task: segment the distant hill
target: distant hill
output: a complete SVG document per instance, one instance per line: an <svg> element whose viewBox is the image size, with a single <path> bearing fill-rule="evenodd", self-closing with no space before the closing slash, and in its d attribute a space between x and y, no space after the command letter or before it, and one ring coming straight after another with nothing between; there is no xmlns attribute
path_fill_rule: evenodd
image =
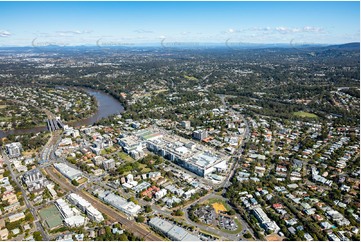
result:
<svg viewBox="0 0 361 242"><path fill-rule="evenodd" d="M100 49L99 46L90 45L68 46L62 46L54 45L42 46L6 47L0 47L0 52L7 51L51 51L85 51L83 50L92 51L97 51L105 49L119 49L123 50L125 49L132 50L130 49L139 50L143 50L165 49L186 49L190 50L194 49L203 50L201 49L208 50L222 49L245 50L288 51L288 50L299 51L307 51L305 52L316 51L326 52L333 51L360 51L360 42L355 42L343 44L334 45L318 44L304 44L300 45L289 43L262 44L252 43L239 43L227 42L225 43L203 43L199 45L192 45L192 42L188 45L185 43L181 45L169 46L165 45L163 47L156 43L152 44L145 45L123 46L104 46Z"/></svg>
<svg viewBox="0 0 361 242"><path fill-rule="evenodd" d="M325 47L326 49L341 50L360 50L360 42L351 42L353 43L349 43L337 45L332 45Z"/></svg>

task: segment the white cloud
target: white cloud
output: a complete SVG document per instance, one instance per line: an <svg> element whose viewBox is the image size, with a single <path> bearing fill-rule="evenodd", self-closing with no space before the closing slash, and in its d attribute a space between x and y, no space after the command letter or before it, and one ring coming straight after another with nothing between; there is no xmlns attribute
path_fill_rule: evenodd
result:
<svg viewBox="0 0 361 242"><path fill-rule="evenodd" d="M269 31L273 29L270 27L251 27L253 28L249 28L248 30L253 31Z"/></svg>
<svg viewBox="0 0 361 242"><path fill-rule="evenodd" d="M83 31L79 30L68 30L66 31L57 31L56 33L61 36L67 36L80 35L92 33L92 31L88 30Z"/></svg>
<svg viewBox="0 0 361 242"><path fill-rule="evenodd" d="M307 26L295 28L288 27L284 26L272 27L266 26L268 27L253 27L241 29L235 29L231 28L225 31L220 32L223 34L230 34L243 33L243 34L255 32L262 32L263 34L276 33L288 34L295 33L325 33L324 29L323 28L311 26Z"/></svg>
<svg viewBox="0 0 361 242"><path fill-rule="evenodd" d="M322 28L310 26L305 26L303 29L304 32L311 32L320 33L325 31L322 29Z"/></svg>
<svg viewBox="0 0 361 242"><path fill-rule="evenodd" d="M137 29L139 30L134 30L135 33L153 33L153 31L141 29Z"/></svg>
<svg viewBox="0 0 361 242"><path fill-rule="evenodd" d="M240 29L229 28L228 30L220 32L223 34L235 34L240 33L245 34L254 32L258 32L264 34L279 33L284 34L305 33L324 33L326 32L322 28L313 26L309 26L299 27L293 28L284 26L272 27L266 26L268 27L252 27L248 28Z"/></svg>
<svg viewBox="0 0 361 242"><path fill-rule="evenodd" d="M311 26L305 26L301 28L292 28L286 27L280 26L282 27L276 27L275 30L279 32L284 34L293 33L322 33L324 32L322 28Z"/></svg>
<svg viewBox="0 0 361 242"><path fill-rule="evenodd" d="M289 28L285 27L276 27L275 30L281 32L290 32L291 30Z"/></svg>
<svg viewBox="0 0 361 242"><path fill-rule="evenodd" d="M9 31L4 30L0 30L0 37L8 37L12 35Z"/></svg>

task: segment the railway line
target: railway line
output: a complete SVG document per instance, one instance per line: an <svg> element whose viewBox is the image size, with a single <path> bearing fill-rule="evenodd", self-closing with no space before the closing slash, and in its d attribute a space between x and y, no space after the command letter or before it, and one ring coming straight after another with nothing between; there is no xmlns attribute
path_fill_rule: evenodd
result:
<svg viewBox="0 0 361 242"><path fill-rule="evenodd" d="M121 214L114 209L106 205L83 190L79 190L62 177L59 177L61 173L57 173L52 167L48 167L44 169L49 176L55 182L67 192L73 192L81 196L87 200L97 209L104 214L108 216L108 219L112 222L118 222L125 227L125 229L132 232L135 236L145 239L143 240L159 241L163 239L141 225L133 221L128 220L127 217Z"/></svg>

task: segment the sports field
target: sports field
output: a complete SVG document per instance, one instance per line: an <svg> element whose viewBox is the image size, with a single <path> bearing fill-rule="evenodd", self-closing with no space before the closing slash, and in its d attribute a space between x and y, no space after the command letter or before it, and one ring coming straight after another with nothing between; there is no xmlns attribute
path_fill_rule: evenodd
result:
<svg viewBox="0 0 361 242"><path fill-rule="evenodd" d="M45 221L46 225L50 228L48 229L53 229L63 224L61 216L58 210L55 206L56 205L50 205L50 206L40 210L39 213L39 214L43 221Z"/></svg>

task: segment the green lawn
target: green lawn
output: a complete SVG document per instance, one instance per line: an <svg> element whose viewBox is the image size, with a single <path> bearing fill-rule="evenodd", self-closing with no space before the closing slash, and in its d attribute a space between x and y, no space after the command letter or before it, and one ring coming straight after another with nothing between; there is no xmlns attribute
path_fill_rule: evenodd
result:
<svg viewBox="0 0 361 242"><path fill-rule="evenodd" d="M316 118L319 117L315 114L307 112L301 111L297 111L299 112L294 112L293 115L304 118Z"/></svg>
<svg viewBox="0 0 361 242"><path fill-rule="evenodd" d="M119 158L127 162L134 162L135 160L131 157L125 153L123 152L118 152L117 154Z"/></svg>
<svg viewBox="0 0 361 242"><path fill-rule="evenodd" d="M146 168L146 164L141 164L138 166L142 169L142 173L147 173L151 171L151 169L150 168Z"/></svg>

